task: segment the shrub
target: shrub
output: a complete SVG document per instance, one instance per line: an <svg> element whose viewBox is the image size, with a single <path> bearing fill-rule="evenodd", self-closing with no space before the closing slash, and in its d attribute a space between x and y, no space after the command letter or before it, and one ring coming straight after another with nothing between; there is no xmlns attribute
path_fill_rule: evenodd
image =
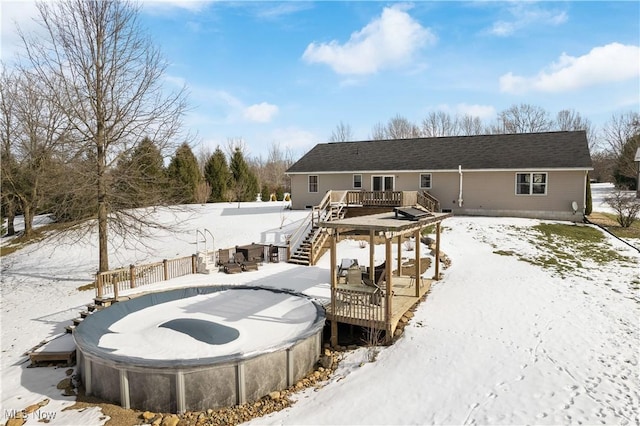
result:
<svg viewBox="0 0 640 426"><path fill-rule="evenodd" d="M622 228L627 228L631 226L635 220L637 220L640 213L640 202L633 193L624 190L627 188L617 189L611 196L605 198L606 204L616 211L616 219Z"/></svg>

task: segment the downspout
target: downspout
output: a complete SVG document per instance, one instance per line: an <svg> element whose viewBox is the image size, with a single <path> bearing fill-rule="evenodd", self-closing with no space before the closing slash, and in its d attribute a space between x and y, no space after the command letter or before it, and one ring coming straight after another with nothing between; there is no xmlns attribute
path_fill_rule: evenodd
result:
<svg viewBox="0 0 640 426"><path fill-rule="evenodd" d="M463 202L463 175L461 165L459 165L459 187L458 206L462 208Z"/></svg>

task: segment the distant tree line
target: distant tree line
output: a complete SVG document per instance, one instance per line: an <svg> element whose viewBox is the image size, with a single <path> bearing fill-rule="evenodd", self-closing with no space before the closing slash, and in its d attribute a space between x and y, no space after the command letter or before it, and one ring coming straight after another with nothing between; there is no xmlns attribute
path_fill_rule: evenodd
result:
<svg viewBox="0 0 640 426"><path fill-rule="evenodd" d="M487 134L499 134L585 130L589 144L594 169L590 174L591 179L603 182L614 182L617 186L632 189L636 188L637 173L634 162L635 153L639 146L640 136L640 115L636 112L628 112L614 115L599 129L577 111L567 109L559 111L555 116L541 107L523 103L518 105L514 105L498 113L492 122L484 122L478 117L467 114L453 115L444 111L431 111L420 123L414 123L400 115L393 116L387 123L379 122L373 125L369 139L374 140L401 139L425 137L464 136ZM354 141L353 133L349 125L341 121L332 132L329 138L329 142Z"/></svg>

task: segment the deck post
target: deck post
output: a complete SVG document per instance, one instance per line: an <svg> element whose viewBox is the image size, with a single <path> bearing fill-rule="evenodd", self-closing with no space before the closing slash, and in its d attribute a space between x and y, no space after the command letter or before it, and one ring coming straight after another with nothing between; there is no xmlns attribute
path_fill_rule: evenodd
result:
<svg viewBox="0 0 640 426"><path fill-rule="evenodd" d="M415 277L415 297L420 297L420 287L421 279L420 275L421 267L421 244L420 240L421 230L416 228L414 235L415 244L414 242L415 250L415 273L414 271Z"/></svg>
<svg viewBox="0 0 640 426"><path fill-rule="evenodd" d="M375 234L373 229L372 228L369 232L369 279L373 281L375 281L375 273L374 269L375 267L374 263L375 243Z"/></svg>
<svg viewBox="0 0 640 426"><path fill-rule="evenodd" d="M393 336L392 335L393 330L391 325L392 309L392 269L391 265L392 255L392 246L391 237L385 236L385 257L386 265L390 265L385 269L386 279L386 292L385 296L386 300L385 307L385 321L386 341L391 342Z"/></svg>
<svg viewBox="0 0 640 426"><path fill-rule="evenodd" d="M438 281L440 277L440 246L441 222L437 222L436 225L436 237L435 260L435 273L434 280Z"/></svg>
<svg viewBox="0 0 640 426"><path fill-rule="evenodd" d="M135 267L133 264L130 264L130 269L129 273L130 281L130 288L135 288L136 286L136 281L135 283L136 278L136 274Z"/></svg>
<svg viewBox="0 0 640 426"><path fill-rule="evenodd" d="M402 276L402 260L401 256L402 252L402 234L397 235L397 265L398 277Z"/></svg>
<svg viewBox="0 0 640 426"><path fill-rule="evenodd" d="M336 348L338 345L338 323L336 317L336 292L337 288L336 265L336 260L337 256L336 249L336 242L335 233L329 229L330 235L330 263L331 285L331 312L333 313L331 323L331 335L330 342L332 347Z"/></svg>

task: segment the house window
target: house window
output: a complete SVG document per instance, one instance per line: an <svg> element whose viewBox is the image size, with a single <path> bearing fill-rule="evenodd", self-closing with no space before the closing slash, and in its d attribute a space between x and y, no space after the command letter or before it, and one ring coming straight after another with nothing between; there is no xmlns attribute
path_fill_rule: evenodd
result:
<svg viewBox="0 0 640 426"><path fill-rule="evenodd" d="M318 176L316 175L312 175L308 176L308 191L311 193L317 193L318 191Z"/></svg>
<svg viewBox="0 0 640 426"><path fill-rule="evenodd" d="M420 174L420 188L423 189L430 189L431 187L431 180L432 176L431 173L422 173L424 174Z"/></svg>
<svg viewBox="0 0 640 426"><path fill-rule="evenodd" d="M353 177L353 188L356 189L361 189L362 187L362 175L360 174L354 174Z"/></svg>
<svg viewBox="0 0 640 426"><path fill-rule="evenodd" d="M547 173L516 173L516 195L546 195L547 191Z"/></svg>

